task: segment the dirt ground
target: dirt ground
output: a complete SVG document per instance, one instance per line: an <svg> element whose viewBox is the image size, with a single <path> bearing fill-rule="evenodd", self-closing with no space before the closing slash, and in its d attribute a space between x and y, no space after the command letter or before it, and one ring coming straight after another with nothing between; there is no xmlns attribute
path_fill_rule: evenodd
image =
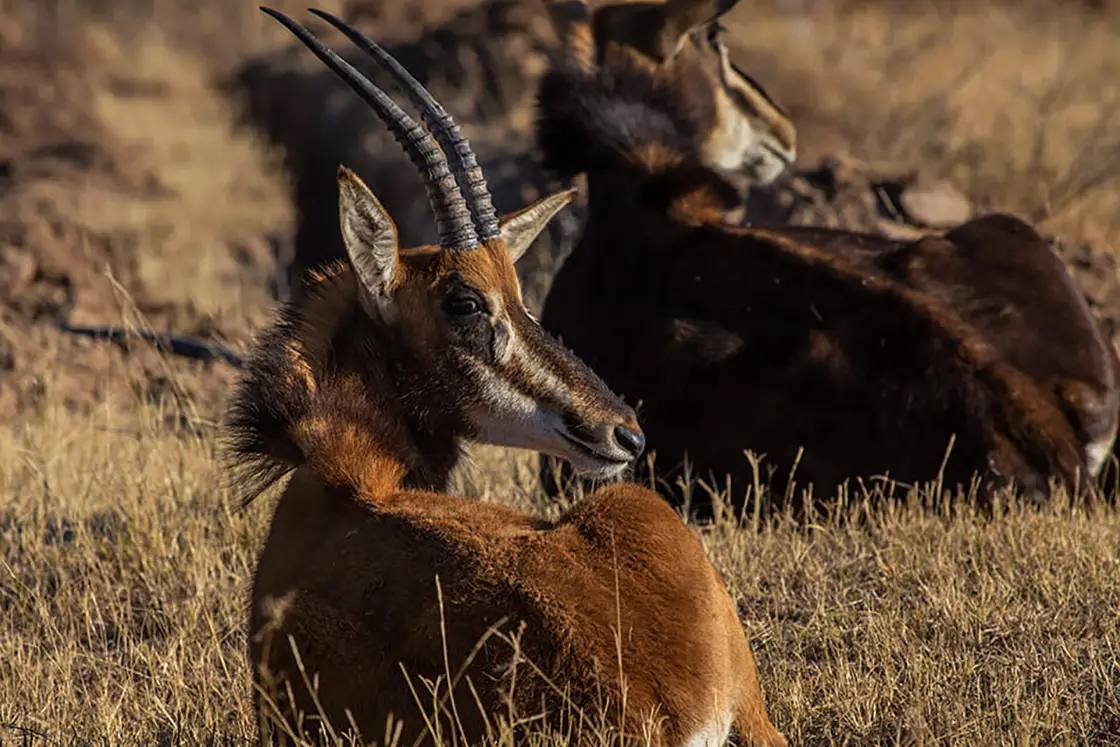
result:
<svg viewBox="0 0 1120 747"><path fill-rule="evenodd" d="M359 170L395 214L407 240L430 239L427 212L412 209L420 187L383 131L303 49L247 0L0 0L0 418L0 714L0 745L23 735L125 743L144 733L162 744L238 743L251 732L241 629L244 595L268 509L237 513L220 483L213 431L236 371L229 363L184 360L138 342L108 342L62 332L59 323L174 331L244 349L292 282L289 261L311 263L337 253L333 175L338 160ZM756 536L717 526L704 539L739 595L776 719L798 743L1105 744L1120 742L1119 605L1120 518L1114 508L1057 506L1040 515L1013 510L1003 522L913 508L859 522L805 528L779 523ZM726 21L737 59L796 118L801 144L797 174L777 190L752 195L746 219L832 225L902 236L938 229L978 211L1007 210L1037 222L1059 251L1111 335L1120 334L1120 18L1115 2L949 2L757 0L740 4ZM470 136L491 179L498 209L513 209L551 186L531 156L532 96L551 38L539 0L338 0L320 3L372 32L442 99ZM529 461L498 450L479 462L494 498L536 507ZM577 228L579 209L539 244L521 274L532 303L539 303ZM303 20L304 3L275 0L270 4Z"/></svg>
<svg viewBox="0 0 1120 747"><path fill-rule="evenodd" d="M289 215L282 178L250 136L233 133L231 109L208 82L206 63L147 34L124 41L105 28L92 28L80 37L14 26L9 19L0 52L0 386L0 413L9 418L54 397L81 408L123 393L160 396L180 384L192 393L218 393L228 385L231 371L165 360L143 345L130 348L59 333L55 323L145 325L241 342L268 311L271 266L268 232L282 229Z"/></svg>

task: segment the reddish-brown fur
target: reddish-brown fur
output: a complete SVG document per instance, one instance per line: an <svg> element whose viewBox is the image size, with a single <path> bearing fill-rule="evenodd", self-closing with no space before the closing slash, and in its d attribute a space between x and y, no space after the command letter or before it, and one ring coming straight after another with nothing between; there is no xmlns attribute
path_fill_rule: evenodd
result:
<svg viewBox="0 0 1120 747"><path fill-rule="evenodd" d="M732 226L724 217L739 205L739 188L706 161L701 144L720 123L708 117L703 100L717 89L710 74L688 56L655 58L627 38L627 28L605 23L594 17L594 64L588 63L586 38L577 38L541 82L539 134L546 161L564 175L587 172L590 218L582 238L559 272L543 310L542 323L638 409L662 477L672 478L687 452L697 475L722 489L729 473L733 479L732 499L740 501L752 477L744 449L766 454L779 497L795 462L797 486L814 485L820 498L845 481L887 475L905 484L936 479L953 439L942 476L946 487L969 486L977 472L983 492L1012 481L1036 498L1049 494L1049 481L1090 484L1112 443L1118 419L1117 358L1062 264L1035 230L1011 215L977 217L947 234L906 242L826 229ZM717 3L677 0L669 6L638 3L652 14Z"/></svg>
<svg viewBox="0 0 1120 747"><path fill-rule="evenodd" d="M295 702L280 699L283 712L318 713L301 682L286 636L293 636L305 670L318 675L320 700L331 723L345 728L347 707L368 739L383 734L389 713L406 720L403 743L424 732L423 722L398 663L417 681L444 674L436 577L442 590L448 654L455 672L490 626L508 617L507 634L525 624L520 650L554 682L569 689L570 702L594 715L599 705L598 685L618 707L618 656L626 679L627 725L634 730L654 710L666 721L653 730L655 744L682 744L705 724L713 696L725 698L741 736L765 745L785 744L767 720L753 662L731 598L690 530L659 496L635 485L613 485L600 490L555 522L540 521L511 508L440 494L468 436L454 399L476 396L472 381L444 372L447 400L431 399L424 437L417 438L409 416L390 405L432 385L411 379L391 382L384 361L400 354L357 304L353 275L345 267L313 280L304 296L256 346L233 420L246 455L268 471L298 467L280 499L254 581L250 659L265 668L256 675L257 686L272 688L276 677L294 678ZM493 638L467 672L490 718L503 714L512 648ZM517 281L500 245L441 270L468 272L481 287L497 289L515 304ZM590 420L609 418L614 396L573 359L567 380L582 393L577 413ZM544 708L559 715L565 703L522 663L513 700L522 716ZM463 726L473 739L485 732L466 684L455 689ZM417 320L414 346L439 348L439 319ZM408 305L417 316L433 316L423 291L439 282L427 276ZM621 650L616 652L616 634L622 624Z"/></svg>
<svg viewBox="0 0 1120 747"><path fill-rule="evenodd" d="M625 732L647 731L652 745L721 745L732 728L748 743L777 747L786 743L767 718L751 653L730 595L691 531L656 493L624 483L603 488L555 521L536 519L512 508L455 497L444 492L467 443L478 440L541 448L601 476L615 475L641 452L641 434L632 412L590 369L546 335L524 309L512 261L572 195L553 196L501 221L501 235L472 249L432 247L398 251L393 222L354 173L340 172L341 226L350 262L316 274L253 348L229 418L233 452L249 480L249 495L294 470L280 498L254 580L250 625L250 653L262 713L275 703L282 718L323 716L341 732L354 723L367 739L382 739L390 716L403 721L402 745L426 736L424 684L467 666L454 691L456 707L436 717L443 734L458 728L471 743L486 737L486 724L512 712L524 718L544 710L561 729L582 711L594 726L600 713ZM268 717L261 738L279 737ZM466 298L482 299L484 310L467 309ZM508 640L520 631L519 649Z"/></svg>

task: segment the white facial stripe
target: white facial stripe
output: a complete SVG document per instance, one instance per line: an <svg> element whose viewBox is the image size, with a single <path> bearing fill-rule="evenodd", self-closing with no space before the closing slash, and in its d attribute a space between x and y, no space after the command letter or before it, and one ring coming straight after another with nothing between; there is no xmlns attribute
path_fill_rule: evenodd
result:
<svg viewBox="0 0 1120 747"><path fill-rule="evenodd" d="M504 314L496 313L494 316L494 323L495 327L501 325L507 336L504 347L500 350L496 360L499 365L504 365L508 363L512 355L513 351L519 344L519 340L512 325ZM498 294L490 294L487 296L491 310L492 309L498 310L503 309L502 297Z"/></svg>
<svg viewBox="0 0 1120 747"><path fill-rule="evenodd" d="M553 371L541 365L541 361L532 360L514 326L507 318L498 323L504 323L508 336L508 341L497 363L502 366L507 366L515 361L518 369L528 374L534 390L551 392L555 398L570 402L572 398L570 389L565 381ZM501 298L492 294L489 298L493 308L500 308ZM497 377L491 371L486 374L497 380ZM508 388L512 388L508 384L504 384Z"/></svg>
<svg viewBox="0 0 1120 747"><path fill-rule="evenodd" d="M542 365L542 360L534 360L530 352L526 349L513 324L506 320L509 339L502 359L498 361L502 366L513 364L530 378L532 388L536 391L552 392L553 397L570 402L572 400L571 391L566 381L550 369ZM491 296L491 303L495 304L492 308L498 308L499 299Z"/></svg>
<svg viewBox="0 0 1120 747"><path fill-rule="evenodd" d="M577 472L598 477L612 477L626 468L625 454L620 452L614 460L610 457L596 458L569 440L563 417L560 413L542 407L534 397L521 391L497 369L471 358L468 363L483 395L481 404L470 416L479 441L489 444L534 450L569 461ZM558 398L571 397L569 389L553 371L525 365L524 370L533 372L535 388L554 392ZM511 342L512 355L522 356L526 352ZM595 450L618 451L616 445L599 445Z"/></svg>
<svg viewBox="0 0 1120 747"><path fill-rule="evenodd" d="M623 469L625 465L594 459L576 447L562 435L566 430L562 418L558 413L542 408L536 401L520 392L486 366L479 363L472 366L480 378L487 393L485 404L472 415L473 424L477 430L479 441L494 445L528 449L568 460L577 471L605 476Z"/></svg>
<svg viewBox="0 0 1120 747"><path fill-rule="evenodd" d="M537 410L538 406L534 399L509 383L504 377L500 376L489 366L483 363L472 359L470 363L474 373L480 380L482 390L486 392L486 399L489 400L487 409L491 409L502 414L503 417L520 415L527 416Z"/></svg>
<svg viewBox="0 0 1120 747"><path fill-rule="evenodd" d="M1117 435L1117 429L1115 425L1112 430L1106 436L1091 442L1086 447L1086 459L1089 470L1094 479L1098 477L1114 446Z"/></svg>
<svg viewBox="0 0 1120 747"><path fill-rule="evenodd" d="M527 352L519 345L514 352L517 357L517 361L521 369L530 373L533 387L538 390L551 392L555 398L568 402L572 402L572 393L567 383L551 369L540 365L533 366L532 362L523 357Z"/></svg>
<svg viewBox="0 0 1120 747"><path fill-rule="evenodd" d="M795 161L796 153L792 151L772 133L760 115L757 124L753 123L750 117L731 101L721 101L722 105L729 106L731 111L721 111L721 121L726 122L733 119L736 123L735 130L749 130L749 138L750 146L743 149L744 154L766 163L768 172L770 166L776 167L778 173L789 163ZM748 81L743 80L731 63L728 48L722 43L719 48L720 66L720 82L725 89L733 89L746 100L751 101L761 97ZM771 109L769 102L761 101L758 105ZM733 139L730 135L727 140Z"/></svg>
<svg viewBox="0 0 1120 747"><path fill-rule="evenodd" d="M722 126L715 137L709 142L708 160L713 167L730 172L738 171L744 164L756 159L756 154L763 154L766 149L758 142L758 134L752 126L749 120L730 100L726 94L721 92L717 98L718 116Z"/></svg>
<svg viewBox="0 0 1120 747"><path fill-rule="evenodd" d="M733 71L730 59L729 51L726 45L720 43L718 48L720 63L720 71L721 83L725 86L730 86L730 81L733 76Z"/></svg>

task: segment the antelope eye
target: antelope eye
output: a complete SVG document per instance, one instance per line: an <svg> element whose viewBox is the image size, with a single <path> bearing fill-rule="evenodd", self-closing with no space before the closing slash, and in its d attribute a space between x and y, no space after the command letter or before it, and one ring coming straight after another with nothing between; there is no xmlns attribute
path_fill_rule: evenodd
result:
<svg viewBox="0 0 1120 747"><path fill-rule="evenodd" d="M480 313L484 308L480 300L472 296L463 294L458 294L446 297L443 304L444 311L452 316L457 316L461 317L470 316Z"/></svg>

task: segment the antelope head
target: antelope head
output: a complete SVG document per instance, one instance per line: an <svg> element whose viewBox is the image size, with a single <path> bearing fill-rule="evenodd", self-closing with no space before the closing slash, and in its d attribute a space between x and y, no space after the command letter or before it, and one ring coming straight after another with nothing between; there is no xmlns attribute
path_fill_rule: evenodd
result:
<svg viewBox="0 0 1120 747"><path fill-rule="evenodd" d="M765 91L760 84L736 66L722 37L721 18L737 5L738 0L669 0L663 3L633 2L602 6L591 15L584 0L555 0L551 7L563 41L562 54L586 72L615 71L619 65L644 71L651 84L665 93L664 98L678 109L677 115L690 120L687 146L704 165L736 184L768 185L784 173L796 158L796 130L789 116Z"/></svg>
<svg viewBox="0 0 1120 747"><path fill-rule="evenodd" d="M472 148L448 113L403 67L375 42L327 12L311 11L332 24L392 75L420 111L427 128L413 120L387 94L293 20L276 11L264 8L307 46L369 105L390 129L423 177L439 231L439 245L400 248L394 223L377 198L356 174L340 166L338 183L341 232L352 269L360 309L351 338L385 340L375 365L409 372L406 382L393 381L399 397L417 418L434 418L472 441L538 450L569 461L577 471L600 478L621 474L643 451L645 440L633 411L578 359L547 334L525 309L514 265L553 217L573 199L574 190L558 192L514 213L498 217Z"/></svg>

